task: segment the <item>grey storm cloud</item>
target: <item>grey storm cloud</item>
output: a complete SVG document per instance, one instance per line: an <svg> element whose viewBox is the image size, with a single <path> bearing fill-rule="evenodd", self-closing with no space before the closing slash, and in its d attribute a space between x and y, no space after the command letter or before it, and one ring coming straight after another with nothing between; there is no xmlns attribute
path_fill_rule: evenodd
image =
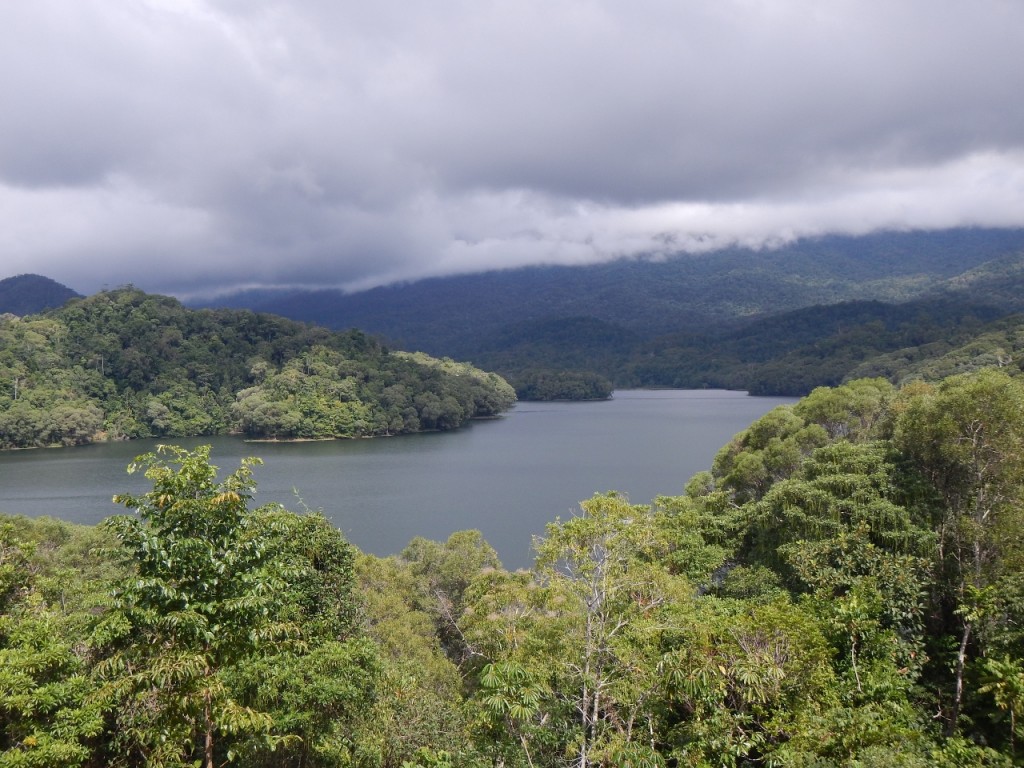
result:
<svg viewBox="0 0 1024 768"><path fill-rule="evenodd" d="M266 285L365 287L401 280L539 263L583 264L625 256L663 256L736 244L763 247L822 233L958 226L1024 226L1024 4L1010 0L835 0L639 0L524 0L354 3L346 0L37 0L5 4L0 22L0 273L41 272L83 291L124 283L182 295Z"/></svg>

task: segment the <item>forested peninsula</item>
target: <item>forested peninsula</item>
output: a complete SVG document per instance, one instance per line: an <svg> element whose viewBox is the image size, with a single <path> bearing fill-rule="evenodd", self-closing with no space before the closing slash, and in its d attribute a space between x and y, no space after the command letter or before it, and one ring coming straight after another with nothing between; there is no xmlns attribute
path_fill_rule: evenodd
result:
<svg viewBox="0 0 1024 768"><path fill-rule="evenodd" d="M472 418L496 416L513 405L515 392L502 378L465 364L420 354L391 351L360 331L339 332L246 310L188 310L173 298L122 288L71 301L61 308L25 317L0 315L0 448L85 444L94 440L241 433L252 438L305 439L378 436L456 428Z"/></svg>
<svg viewBox="0 0 1024 768"><path fill-rule="evenodd" d="M462 768L793 766L1007 767L1021 764L1024 661L1024 382L996 369L896 387L878 378L818 389L796 404L772 410L722 448L709 470L691 478L684 493L641 506L612 491L582 501L579 516L549 524L530 570L507 572L478 532L459 532L443 543L416 539L398 556L362 555L319 513L294 514L276 505L252 507L255 460L219 476L205 447L192 452L172 447L141 457L128 469L146 473L151 490L114 498L130 512L91 529L45 519L5 518L0 525L0 766L166 766Z"/></svg>

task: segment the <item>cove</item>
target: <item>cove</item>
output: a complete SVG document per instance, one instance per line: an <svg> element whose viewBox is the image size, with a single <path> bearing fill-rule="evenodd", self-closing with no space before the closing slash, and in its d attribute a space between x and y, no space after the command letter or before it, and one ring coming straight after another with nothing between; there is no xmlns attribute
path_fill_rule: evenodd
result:
<svg viewBox="0 0 1024 768"><path fill-rule="evenodd" d="M265 463L254 470L258 486L256 503L279 502L293 510L320 509L362 550L380 555L397 554L415 535L444 541L456 529L479 528L508 568L526 567L532 562L531 537L542 534L546 523L578 513L578 502L598 492L618 490L635 503L646 503L661 495L678 495L693 474L710 467L715 453L737 433L775 406L796 402L791 398L751 397L741 392L714 390L618 390L610 401L596 402L519 403L503 418L476 422L458 431L376 439L289 443L251 443L235 437L172 438L0 453L0 513L48 516L89 525L124 511L110 500L115 493L139 493L149 487L144 477L125 473L128 462L162 442L191 447L210 443L213 462L225 472L235 469L243 456L259 456Z"/></svg>

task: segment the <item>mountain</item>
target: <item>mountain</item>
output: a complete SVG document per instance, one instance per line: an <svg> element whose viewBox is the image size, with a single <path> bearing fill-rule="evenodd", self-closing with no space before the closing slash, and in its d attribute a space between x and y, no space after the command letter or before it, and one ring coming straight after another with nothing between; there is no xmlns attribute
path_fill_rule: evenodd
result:
<svg viewBox="0 0 1024 768"><path fill-rule="evenodd" d="M734 249L662 260L627 259L584 267L535 267L421 281L345 295L334 290L284 294L275 291L230 295L213 303L253 308L337 328L355 327L386 338L390 344L470 360L517 383L545 371L597 373L620 386L725 386L767 393L800 394L817 385L839 383L848 371L872 358L907 346L948 340L1011 312L1024 310L1024 230L959 229L934 232L887 232L858 237L826 237L802 240L775 250Z"/></svg>
<svg viewBox="0 0 1024 768"><path fill-rule="evenodd" d="M802 240L775 250L735 249L700 255L683 255L661 261L629 259L582 267L533 267L419 281L348 294L337 291L297 292L287 296L258 294L227 296L205 303L209 306L239 306L340 329L354 327L385 338L396 345L466 359L494 349L510 330L525 324L586 316L650 338L662 334L706 329L810 306L856 300L907 301L947 286L948 281L992 261L1024 251L1024 230L958 229L938 232L881 233L859 237L826 237Z"/></svg>
<svg viewBox="0 0 1024 768"><path fill-rule="evenodd" d="M805 308L762 319L716 333L665 335L636 348L612 378L632 386L717 387L748 390L756 394L804 395L816 386L834 386L849 378L852 370L874 359L898 350L938 343L965 343L1004 313L995 307L943 298L929 298L896 304L868 300Z"/></svg>
<svg viewBox="0 0 1024 768"><path fill-rule="evenodd" d="M8 313L20 316L35 314L64 305L69 299L81 297L77 292L49 278L33 274L23 274L0 280L0 314Z"/></svg>

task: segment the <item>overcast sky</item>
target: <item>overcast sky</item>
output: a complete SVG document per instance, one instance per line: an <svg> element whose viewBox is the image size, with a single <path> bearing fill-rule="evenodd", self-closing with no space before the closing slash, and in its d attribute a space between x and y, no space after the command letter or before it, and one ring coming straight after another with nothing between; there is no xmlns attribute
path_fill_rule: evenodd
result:
<svg viewBox="0 0 1024 768"><path fill-rule="evenodd" d="M658 256L735 244L770 245L808 234L971 225L1024 227L1024 2L1006 0L437 0L11 0L0 11L0 276L42 273L85 293L130 282L146 290L184 296L242 286L335 286L353 289L420 277L539 263L586 263L633 255Z"/></svg>

